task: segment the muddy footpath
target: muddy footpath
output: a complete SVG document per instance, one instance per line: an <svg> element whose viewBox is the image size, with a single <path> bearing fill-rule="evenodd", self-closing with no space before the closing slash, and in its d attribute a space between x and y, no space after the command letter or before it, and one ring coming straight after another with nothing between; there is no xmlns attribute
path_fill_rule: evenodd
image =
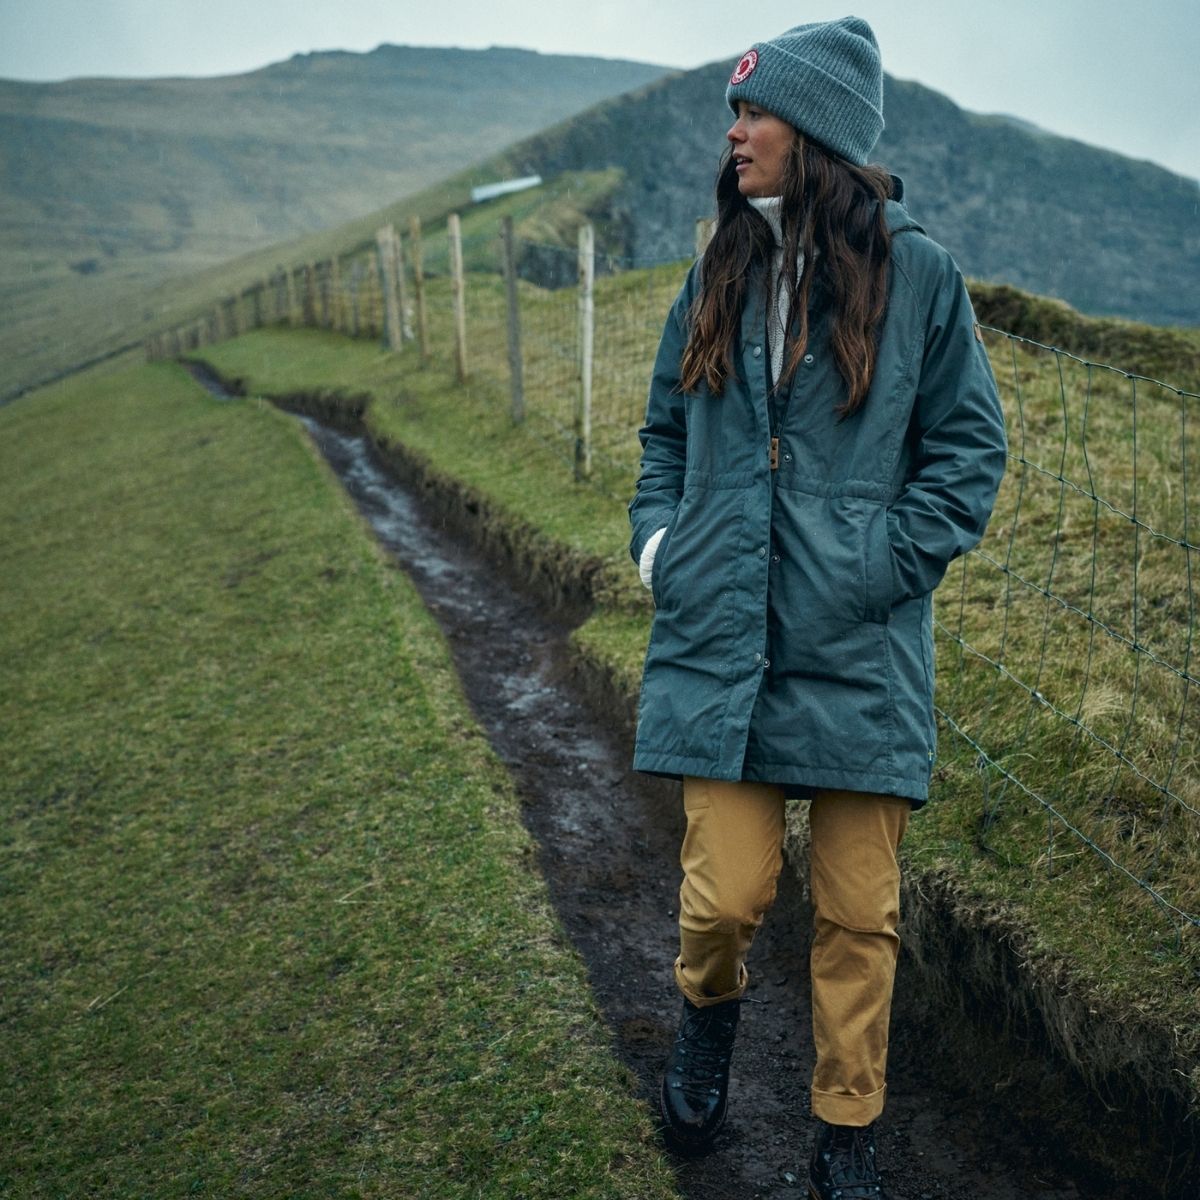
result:
<svg viewBox="0 0 1200 1200"><path fill-rule="evenodd" d="M538 862L563 925L584 960L618 1056L637 1076L640 1097L656 1115L658 1075L678 1022L680 1005L670 969L677 950L678 854L684 825L678 787L630 773L628 734L588 706L567 637L584 612L547 609L504 574L502 565L484 560L428 494L417 494L393 476L365 438L299 418L395 562L409 575L445 633L471 707L519 789L526 824L539 844ZM1112 1200L1173 1194L1115 1183L1075 1153L1054 1117L1072 1098L1037 1046L997 1046L965 1018L924 996L916 967L902 950L893 1009L888 1108L878 1126L880 1167L894 1200ZM729 1120L712 1153L700 1159L673 1158L680 1192L690 1200L749 1200L807 1195L807 1156L812 1127L808 1096L812 1049L807 963L811 916L795 873L785 868L776 899L747 962L752 977L733 1057ZM213 391L217 381L198 371L197 377Z"/></svg>

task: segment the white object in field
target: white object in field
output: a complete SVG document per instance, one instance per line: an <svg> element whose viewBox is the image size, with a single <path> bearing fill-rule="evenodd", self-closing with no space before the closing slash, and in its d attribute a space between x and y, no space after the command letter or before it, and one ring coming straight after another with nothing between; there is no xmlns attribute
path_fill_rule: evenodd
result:
<svg viewBox="0 0 1200 1200"><path fill-rule="evenodd" d="M473 202L481 202L502 195L538 186L542 183L541 175L534 175L471 188L471 198Z"/></svg>

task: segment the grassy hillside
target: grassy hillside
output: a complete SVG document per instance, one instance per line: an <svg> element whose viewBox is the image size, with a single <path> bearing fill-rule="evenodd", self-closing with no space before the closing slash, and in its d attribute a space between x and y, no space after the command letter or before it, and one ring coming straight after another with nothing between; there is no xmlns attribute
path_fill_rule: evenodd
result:
<svg viewBox="0 0 1200 1200"><path fill-rule="evenodd" d="M987 336L1008 417L1013 457L988 538L978 554L957 565L938 595L939 704L944 714L934 802L916 824L905 849L915 891L948 892L970 921L999 932L1039 981L1051 1038L1096 1076L1134 1064L1150 1094L1178 1087L1200 1097L1200 1046L1193 1020L1200 956L1195 813L1200 805L1200 755L1185 678L1197 620L1184 535L1197 526L1196 489L1181 486L1200 457L1193 399L993 334ZM257 394L316 397L328 408L369 397L367 423L377 438L402 442L450 478L463 481L532 538L546 538L546 560L585 562L600 607L576 636L581 652L635 697L650 612L627 557L625 506L636 469L636 437L658 325L683 270L677 265L607 277L598 283L594 413L597 477L588 488L570 484L575 295L522 285L528 422L515 428L507 417L504 328L498 280L478 274L468 284L472 383L464 390L452 385L449 286L434 284L436 365L419 371L412 355L383 356L373 344L328 333L268 330L203 349L203 355ZM1088 1011L1104 1015L1107 1042L1088 1027Z"/></svg>
<svg viewBox="0 0 1200 1200"><path fill-rule="evenodd" d="M469 1195L666 1200L675 1193L649 1124L610 1052L582 965L562 934L540 881L510 783L469 715L438 631L404 576L389 568L296 423L264 405L217 403L173 365L78 378L0 411L0 579L4 580L0 874L0 1194L24 1200L52 1196L416 1197L447 1200Z"/></svg>
<svg viewBox="0 0 1200 1200"><path fill-rule="evenodd" d="M141 320L141 300L153 285L299 235L334 227L438 182L539 128L660 75L664 69L644 64L498 48L482 51L383 46L366 55L336 52L302 55L245 75L208 79L121 80L84 79L44 85L0 80L0 363L0 398L122 343L121 331Z"/></svg>

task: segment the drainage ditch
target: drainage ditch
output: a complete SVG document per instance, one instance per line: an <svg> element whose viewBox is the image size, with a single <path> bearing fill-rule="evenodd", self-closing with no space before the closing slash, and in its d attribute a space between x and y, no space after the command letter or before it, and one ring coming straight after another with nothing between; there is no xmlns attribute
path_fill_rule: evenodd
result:
<svg viewBox="0 0 1200 1200"><path fill-rule="evenodd" d="M670 972L677 945L678 850L684 826L677 787L631 774L626 740L586 702L568 637L585 612L568 601L553 611L470 545L467 513L449 514L433 489L400 481L367 438L301 416L311 436L390 554L411 579L442 627L474 713L517 784L526 823L538 842L538 861L561 921L582 957L620 1059L637 1075L640 1097L656 1112L657 1076L676 1027L680 1004ZM879 1125L880 1164L894 1200L1109 1200L1185 1193L1120 1181L1088 1164L1089 1153L1065 1140L1061 1115L1071 1104L1070 1077L1044 1060L1040 1047L990 1043L966 1018L924 997L917 967L902 951L893 1012L888 1108ZM748 960L752 978L733 1059L729 1121L710 1156L675 1160L679 1189L688 1200L744 1200L806 1194L806 1154L812 1127L806 1088L813 1058L806 969L811 915L793 872L784 870L777 897ZM213 376L196 367L193 373L211 392L230 395ZM1066 1125L1086 1126L1086 1113Z"/></svg>

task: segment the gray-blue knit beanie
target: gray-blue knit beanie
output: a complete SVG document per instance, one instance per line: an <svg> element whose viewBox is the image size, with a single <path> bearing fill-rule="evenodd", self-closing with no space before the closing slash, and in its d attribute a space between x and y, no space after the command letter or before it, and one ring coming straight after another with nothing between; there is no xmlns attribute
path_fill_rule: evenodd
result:
<svg viewBox="0 0 1200 1200"><path fill-rule="evenodd" d="M879 47L867 21L850 16L832 21L799 25L771 40L756 44L742 56L730 79L725 98L736 115L739 100L761 106L852 163L863 166L883 130L883 81Z"/></svg>

